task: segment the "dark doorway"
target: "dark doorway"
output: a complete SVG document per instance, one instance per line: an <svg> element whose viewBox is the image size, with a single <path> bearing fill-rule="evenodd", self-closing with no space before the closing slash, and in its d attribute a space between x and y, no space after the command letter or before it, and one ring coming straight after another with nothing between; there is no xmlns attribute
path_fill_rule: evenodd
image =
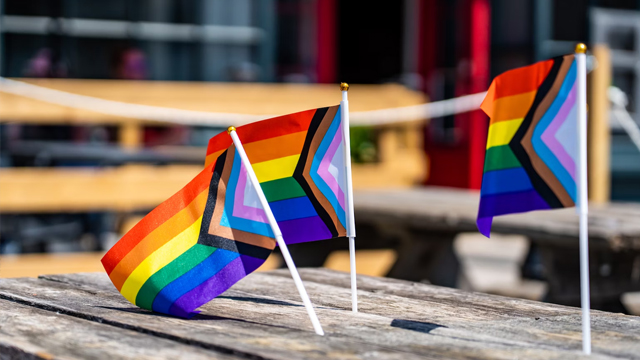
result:
<svg viewBox="0 0 640 360"><path fill-rule="evenodd" d="M403 2L399 1L386 2L382 5L375 5L369 3L342 1L338 3L338 62L338 80L353 83L381 83L391 81L397 81L402 71L402 30Z"/></svg>

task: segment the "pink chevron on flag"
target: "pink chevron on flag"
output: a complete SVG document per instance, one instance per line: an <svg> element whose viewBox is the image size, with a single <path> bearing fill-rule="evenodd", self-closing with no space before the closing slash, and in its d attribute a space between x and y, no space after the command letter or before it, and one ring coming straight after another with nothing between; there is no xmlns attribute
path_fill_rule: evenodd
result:
<svg viewBox="0 0 640 360"><path fill-rule="evenodd" d="M563 144L566 139L558 139L559 132L573 113L575 117L575 112L571 111L575 108L576 102L576 84L574 83L568 95L566 100L562 105L560 109L552 121L542 134L541 138L562 165L575 181L576 177L576 168L575 159L565 148ZM569 139L576 137L571 135L566 137ZM575 121L568 121L571 123L575 123Z"/></svg>
<svg viewBox="0 0 640 360"><path fill-rule="evenodd" d="M248 181L245 167L243 165L240 170L237 187L234 196L234 200L233 216L257 222L268 223L268 220L264 211L261 206L255 190L252 186L250 181Z"/></svg>
<svg viewBox="0 0 640 360"><path fill-rule="evenodd" d="M342 209L345 209L344 183L343 172L338 169L344 169L344 161L342 135L342 126L340 125L334 136L334 137L318 168L318 174L326 183L337 198Z"/></svg>

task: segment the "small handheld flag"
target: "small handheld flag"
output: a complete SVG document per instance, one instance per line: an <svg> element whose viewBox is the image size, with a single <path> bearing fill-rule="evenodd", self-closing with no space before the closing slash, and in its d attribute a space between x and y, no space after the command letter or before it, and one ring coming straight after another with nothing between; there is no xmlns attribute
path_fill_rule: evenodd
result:
<svg viewBox="0 0 640 360"><path fill-rule="evenodd" d="M487 148L477 221L478 230L489 238L493 216L539 210L578 206L579 221L580 267L583 353L591 354L590 302L588 232L587 140L586 89L586 45L578 44L574 55L567 55L509 71L495 78L481 107L491 118L487 143Z"/></svg>
<svg viewBox="0 0 640 360"><path fill-rule="evenodd" d="M289 266L294 266L281 235L291 243L327 239L346 235L345 184L342 125L340 106L317 109L251 124L238 131L240 136L249 140L245 147L230 140L237 135L235 130L217 137L219 149L207 158L206 168L184 188L151 212L120 240L101 260L115 287L132 303L143 308L180 317L191 317L196 309L214 298L263 264L278 243ZM291 270L317 334L322 334L322 330L299 280ZM248 154L246 161L241 158Z"/></svg>
<svg viewBox="0 0 640 360"><path fill-rule="evenodd" d="M238 127L237 132L242 138L247 154L282 231L287 244L321 240L345 236L349 237L352 302L352 310L357 313L357 298L355 256L355 228L349 135L348 84L343 82L340 87L342 94L342 100L339 106L309 110L266 120ZM209 141L205 166L211 163L229 144L228 138L220 134Z"/></svg>
<svg viewBox="0 0 640 360"><path fill-rule="evenodd" d="M498 215L573 206L577 200L576 180L578 155L577 138L576 88L577 68L574 55L567 55L509 71L495 78L481 107L491 119L487 141L485 162L477 224L479 231L489 238L493 217Z"/></svg>
<svg viewBox="0 0 640 360"><path fill-rule="evenodd" d="M242 141L248 157L282 232L287 244L329 239L346 236L345 191L346 193L345 168L343 153L341 106L333 106L305 111L261 121L238 127L236 131ZM225 132L212 138L208 146L205 166L209 165L224 151L230 146L231 141Z"/></svg>

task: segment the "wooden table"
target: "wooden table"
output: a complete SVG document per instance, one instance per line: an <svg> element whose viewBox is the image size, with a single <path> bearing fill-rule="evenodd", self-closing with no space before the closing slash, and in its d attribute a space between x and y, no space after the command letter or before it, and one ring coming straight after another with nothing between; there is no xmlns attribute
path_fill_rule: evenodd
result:
<svg viewBox="0 0 640 360"><path fill-rule="evenodd" d="M178 319L151 313L132 306L117 292L104 273L89 273L0 280L0 353L7 358L63 358L140 359L144 358L293 359L520 359L618 359L640 358L640 317L592 311L593 357L584 357L581 353L580 310L575 308L468 292L424 284L374 277L358 276L360 313L352 315L348 274L318 269L301 269L301 275L327 335L323 337L315 336L287 269L250 275L221 296L201 308L202 312L190 320Z"/></svg>
<svg viewBox="0 0 640 360"><path fill-rule="evenodd" d="M461 232L477 232L476 219L479 197L478 192L445 188L429 187L416 189L380 191L359 191L355 193L356 220L358 237L367 240L357 242L357 248L396 247L399 253L396 263L390 271L389 276L417 281L426 279L438 285L456 286L458 278L458 265L453 249L453 240ZM640 204L611 203L590 206L589 222L590 268L592 307L614 311L625 311L619 297L623 292L640 291ZM579 224L575 208L495 217L492 233L519 234L527 236L540 250L549 288L545 300L566 305L579 306L579 263L578 244Z"/></svg>

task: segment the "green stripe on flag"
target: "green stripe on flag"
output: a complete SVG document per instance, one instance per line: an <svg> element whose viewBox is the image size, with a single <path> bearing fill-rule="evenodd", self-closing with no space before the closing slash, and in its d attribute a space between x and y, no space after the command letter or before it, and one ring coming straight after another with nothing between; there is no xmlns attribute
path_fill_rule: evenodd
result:
<svg viewBox="0 0 640 360"><path fill-rule="evenodd" d="M271 202L305 196L304 191L298 183L293 177L284 178L270 181L266 182L260 184L265 195L268 201Z"/></svg>
<svg viewBox="0 0 640 360"><path fill-rule="evenodd" d="M506 169L510 168L521 167L520 163L508 145L504 145L500 146L492 147L487 150L485 159L484 172Z"/></svg>
<svg viewBox="0 0 640 360"><path fill-rule="evenodd" d="M195 244L195 245L151 276L144 284L136 296L136 305L142 308L152 310L152 305L155 298L160 291L166 286L199 264L211 255L217 248L205 245Z"/></svg>

